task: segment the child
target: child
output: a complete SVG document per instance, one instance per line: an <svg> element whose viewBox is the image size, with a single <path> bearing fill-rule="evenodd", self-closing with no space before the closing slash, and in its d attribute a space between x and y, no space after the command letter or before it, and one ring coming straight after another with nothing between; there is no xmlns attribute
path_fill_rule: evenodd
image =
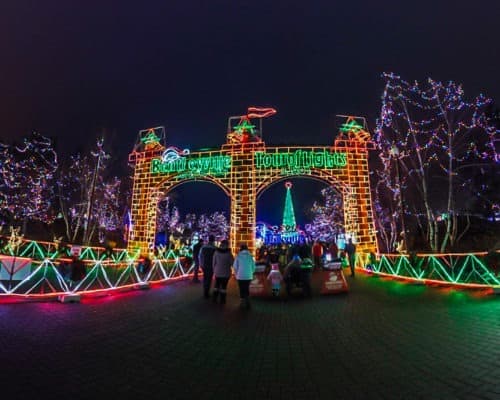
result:
<svg viewBox="0 0 500 400"><path fill-rule="evenodd" d="M272 291L273 297L275 297L279 296L281 286L281 282L283 279L283 277L279 269L279 264L277 263L272 263L272 268L270 272L267 277L267 278L271 283L272 287Z"/></svg>

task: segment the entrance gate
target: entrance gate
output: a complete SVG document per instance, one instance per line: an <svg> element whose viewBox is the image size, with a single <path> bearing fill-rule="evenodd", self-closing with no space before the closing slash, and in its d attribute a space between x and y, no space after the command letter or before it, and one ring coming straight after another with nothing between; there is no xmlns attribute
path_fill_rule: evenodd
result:
<svg viewBox="0 0 500 400"><path fill-rule="evenodd" d="M129 155L129 161L135 164L131 211L131 226L129 231L128 250L134 252L139 251L146 254L153 248L155 239L157 205L162 196L176 186L188 181L209 181L219 186L230 197L230 246L235 252L241 242L247 243L251 252L255 250L256 203L259 194L276 181L295 176L306 176L321 180L337 189L343 197L345 232L354 236L358 252L376 252L377 248L372 209L368 165L368 150L373 148L369 133L350 116L332 146L268 146L257 136L253 135L253 129L247 117L243 117L239 125L227 135L227 142L218 150L191 152L172 147L164 148L153 128L141 137L141 144Z"/></svg>

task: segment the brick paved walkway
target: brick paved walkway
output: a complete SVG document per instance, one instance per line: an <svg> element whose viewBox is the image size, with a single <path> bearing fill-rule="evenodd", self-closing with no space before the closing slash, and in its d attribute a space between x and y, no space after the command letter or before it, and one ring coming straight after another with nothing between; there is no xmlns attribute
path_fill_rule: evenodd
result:
<svg viewBox="0 0 500 400"><path fill-rule="evenodd" d="M41 303L0 305L0 371L3 399L88 399L92 398L163 399L489 399L500 399L500 296L485 297L474 293L408 285L359 275L351 285L350 294L307 299L295 298L287 302L255 299L251 312L239 311L235 284L232 280L228 304L224 307L202 300L200 285L183 282L157 289L88 300L78 304Z"/></svg>

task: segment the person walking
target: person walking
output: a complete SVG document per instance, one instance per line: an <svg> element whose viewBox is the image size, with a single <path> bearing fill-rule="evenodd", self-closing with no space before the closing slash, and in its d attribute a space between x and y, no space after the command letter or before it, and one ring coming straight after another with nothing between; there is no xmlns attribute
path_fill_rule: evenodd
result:
<svg viewBox="0 0 500 400"><path fill-rule="evenodd" d="M204 243L202 239L198 239L200 240L193 246L193 254L192 252L194 266L193 273L193 277L192 282L197 283L199 282L199 276L198 278L200 262L199 261L199 257L200 251Z"/></svg>
<svg viewBox="0 0 500 400"><path fill-rule="evenodd" d="M200 250L199 259L199 264L203 271L203 292L206 299L210 299L210 291L211 283L213 276L213 258L216 248L214 243L216 238L212 235L210 235L207 244L202 246Z"/></svg>
<svg viewBox="0 0 500 400"><path fill-rule="evenodd" d="M241 244L239 253L238 253L234 262L233 267L238 284L240 293L240 307L250 309L249 294L249 286L253 278L253 275L255 271L255 262L253 257L249 251L247 244Z"/></svg>
<svg viewBox="0 0 500 400"><path fill-rule="evenodd" d="M344 249L347 254L349 260L349 264L351 269L351 277L355 277L355 273L356 253L356 245L352 242L352 238L349 238L348 242L345 246L345 249Z"/></svg>
<svg viewBox="0 0 500 400"><path fill-rule="evenodd" d="M234 262L234 258L229 248L229 244L227 240L224 240L220 242L220 247L216 249L213 258L213 268L215 279L215 284L212 296L213 302L217 303L219 295L221 304L226 304L227 285L231 275L231 268Z"/></svg>

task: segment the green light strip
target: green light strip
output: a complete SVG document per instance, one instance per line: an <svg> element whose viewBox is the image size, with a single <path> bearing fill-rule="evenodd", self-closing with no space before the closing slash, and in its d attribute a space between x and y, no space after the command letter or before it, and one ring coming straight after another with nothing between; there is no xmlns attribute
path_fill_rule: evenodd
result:
<svg viewBox="0 0 500 400"><path fill-rule="evenodd" d="M435 255L408 258L407 256L388 257L383 254L373 268L373 272L385 274L422 280L427 279L441 281L444 283L469 284L477 284L495 287L500 286L500 278L496 276L485 264L480 258L473 254L469 254L466 256L453 257L448 255L440 257ZM449 257L450 266L448 264L447 259L442 257Z"/></svg>
<svg viewBox="0 0 500 400"><path fill-rule="evenodd" d="M355 121L354 120L350 122L342 124L340 130L341 132L345 133L350 131L357 132L363 129L363 127Z"/></svg>
<svg viewBox="0 0 500 400"><path fill-rule="evenodd" d="M141 138L141 142L145 144L158 143L160 139L159 138L154 132L155 131L151 131L150 133L145 136Z"/></svg>

